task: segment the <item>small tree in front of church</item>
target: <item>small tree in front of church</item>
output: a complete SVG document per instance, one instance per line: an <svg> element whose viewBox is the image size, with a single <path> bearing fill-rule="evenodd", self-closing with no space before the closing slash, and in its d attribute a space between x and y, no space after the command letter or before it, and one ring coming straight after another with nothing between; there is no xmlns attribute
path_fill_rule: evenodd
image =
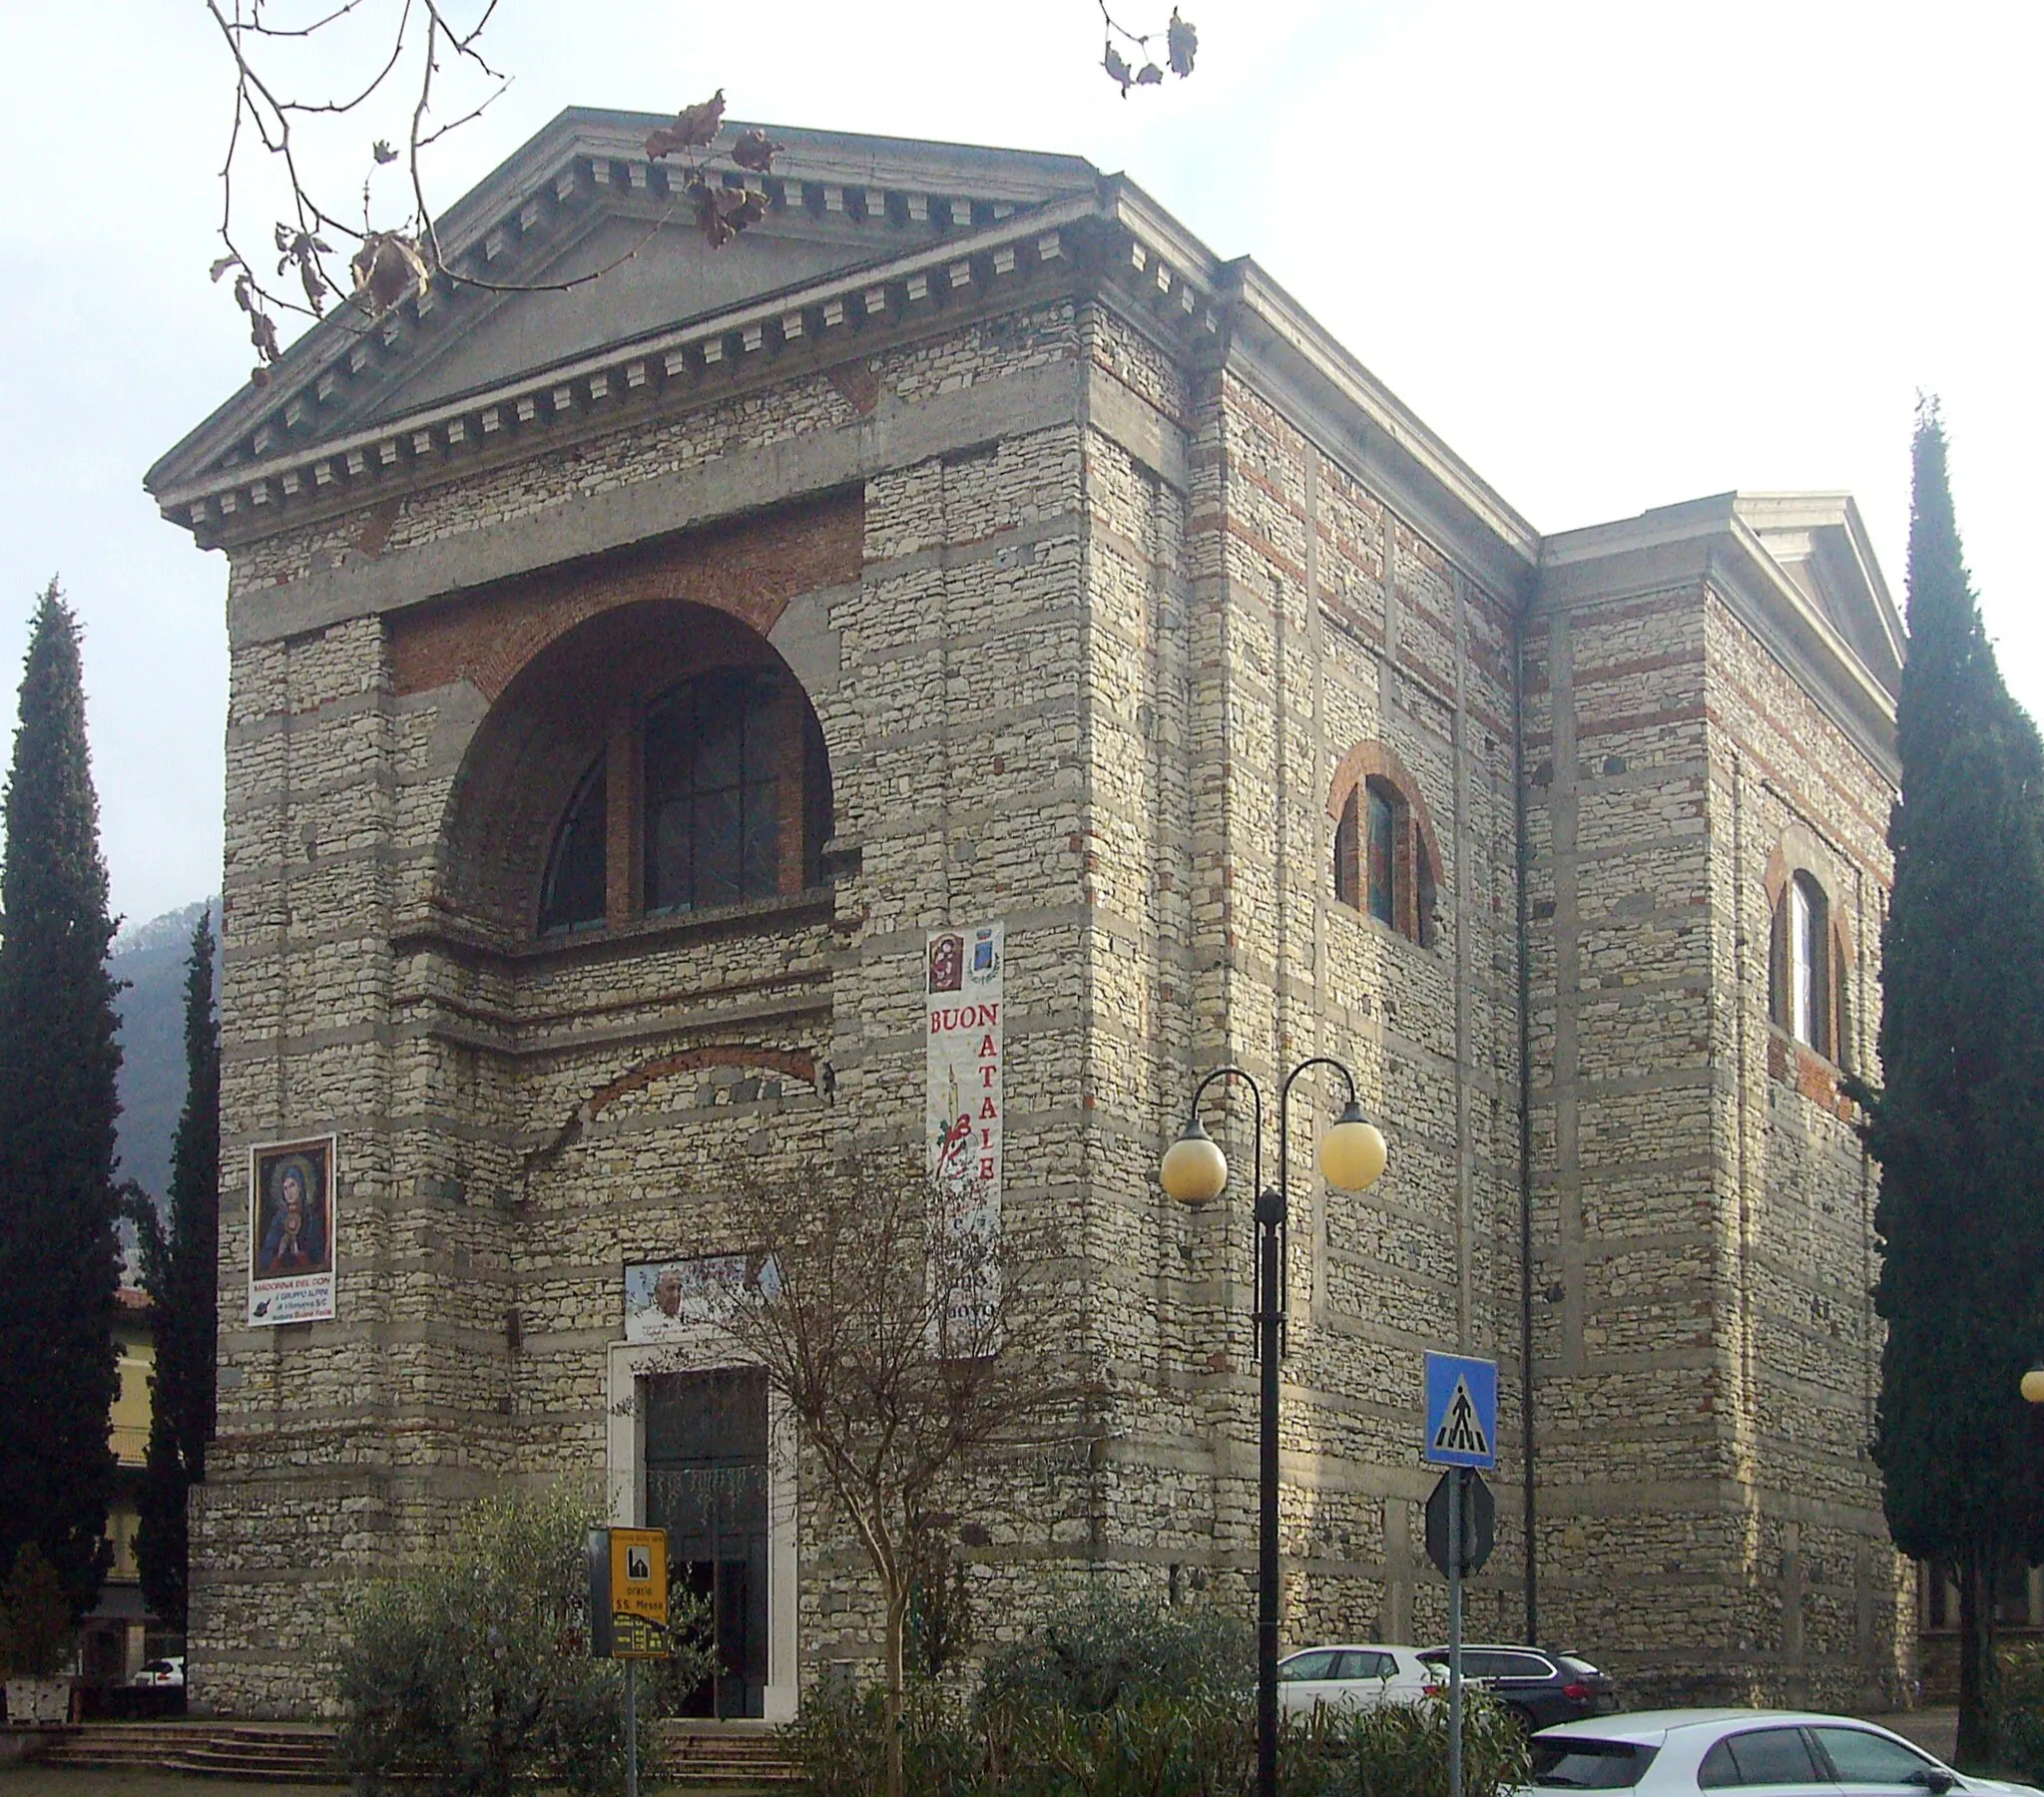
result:
<svg viewBox="0 0 2044 1797"><path fill-rule="evenodd" d="M2018 1387L2023 1370L2044 1353L2044 746L2003 683L1963 565L1948 484L1945 435L1933 408L1918 421L1908 571L1909 651L1896 711L1901 784L1888 829L1896 870L1884 937L1879 1089L1860 1081L1846 1088L1866 1110L1865 1139L1883 1169L1876 1218L1882 1260L1874 1300L1886 1327L1874 1449L1891 1537L1905 1553L1955 1570L1961 1606L1959 1759L1976 1764L1994 1754L1993 1590L2010 1559L2044 1555L2044 1467Z"/></svg>
<svg viewBox="0 0 2044 1797"><path fill-rule="evenodd" d="M878 1151L846 1156L820 1168L774 1175L744 1165L735 1173L737 1222L751 1249L754 1277L724 1293L714 1312L739 1357L763 1367L768 1386L784 1402L804 1452L876 1576L882 1608L889 1797L903 1791L902 1727L912 1606L952 1578L949 1543L965 1507L1015 1506L1015 1485L1093 1438L1096 1383L1080 1361L1056 1240L1036 1228L1009 1224L998 1235L959 1216L973 1207L931 1179L913 1155Z"/></svg>
<svg viewBox="0 0 2044 1797"><path fill-rule="evenodd" d="M107 953L113 932L87 740L78 625L53 580L36 607L20 691L19 723L5 798L4 864L0 872L0 1565L12 1566L24 1545L34 1542L55 1572L75 1617L93 1607L110 1561L105 1522L115 1474L108 1414L117 1389L116 1316L119 1269L115 1160L116 1077L120 1062Z"/></svg>

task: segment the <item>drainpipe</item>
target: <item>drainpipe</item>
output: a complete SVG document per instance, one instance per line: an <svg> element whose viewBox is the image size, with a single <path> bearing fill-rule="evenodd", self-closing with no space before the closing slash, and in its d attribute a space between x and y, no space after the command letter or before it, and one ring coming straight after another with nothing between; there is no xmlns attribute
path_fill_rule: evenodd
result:
<svg viewBox="0 0 2044 1797"><path fill-rule="evenodd" d="M1536 1448L1534 1386L1532 1214L1533 1194L1530 1044L1529 860L1525 760L1523 637L1514 660L1513 703L1516 854L1516 912L1519 1051L1520 1320L1524 1564L1525 1640L1529 1646L1539 1643L1536 1525Z"/></svg>

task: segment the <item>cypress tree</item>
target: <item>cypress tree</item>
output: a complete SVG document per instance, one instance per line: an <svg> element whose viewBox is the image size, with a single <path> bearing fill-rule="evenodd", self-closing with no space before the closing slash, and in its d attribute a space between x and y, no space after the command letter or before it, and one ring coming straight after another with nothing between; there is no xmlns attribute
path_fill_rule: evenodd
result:
<svg viewBox="0 0 2044 1797"><path fill-rule="evenodd" d="M0 1565L33 1540L55 1570L76 1615L96 1602L110 1554L104 1530L115 1465L109 1441L109 1409L118 1384L114 1330L119 1273L114 1182L117 1049L113 982L105 962L112 931L87 744L78 626L53 581L38 603L25 662L13 758L5 794L4 863L0 863Z"/></svg>
<svg viewBox="0 0 2044 1797"><path fill-rule="evenodd" d="M1944 430L1933 406L1924 407L1915 433L1907 592L1909 648L1896 710L1901 792L1890 817L1895 882L1884 933L1879 1091L1852 1089L1867 1111L1866 1141L1883 1170L1876 1219L1882 1257L1874 1302L1887 1327L1874 1448L1890 1533L1903 1552L1953 1567L1961 1597L1960 1758L1976 1762L1993 1752L1993 1593L1998 1572L2014 1558L2040 1554L2039 1452L2019 1390L2020 1375L2044 1346L2039 1268L2044 1265L2044 849L2038 806L2044 791L2044 753L2035 728L2005 688L1964 566L1949 489Z"/></svg>
<svg viewBox="0 0 2044 1797"><path fill-rule="evenodd" d="M182 1634L187 1624L188 1557L187 1503L189 1488L205 1480L207 1447L215 1428L218 1294L220 1047L213 992L214 941L209 914L203 914L194 930L186 989L187 1096L173 1146L168 1232L146 1232L144 1282L154 1301L156 1346L151 1427L136 1550L143 1592L153 1614Z"/></svg>

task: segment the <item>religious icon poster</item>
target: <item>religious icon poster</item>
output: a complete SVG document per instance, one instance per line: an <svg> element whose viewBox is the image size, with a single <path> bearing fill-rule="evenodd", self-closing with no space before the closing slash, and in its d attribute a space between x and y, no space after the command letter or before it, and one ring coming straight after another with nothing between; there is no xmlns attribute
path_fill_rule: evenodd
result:
<svg viewBox="0 0 2044 1797"><path fill-rule="evenodd" d="M254 1145L251 1151L249 1325L267 1326L331 1319L335 1316L335 1182L336 1136L325 1136Z"/></svg>

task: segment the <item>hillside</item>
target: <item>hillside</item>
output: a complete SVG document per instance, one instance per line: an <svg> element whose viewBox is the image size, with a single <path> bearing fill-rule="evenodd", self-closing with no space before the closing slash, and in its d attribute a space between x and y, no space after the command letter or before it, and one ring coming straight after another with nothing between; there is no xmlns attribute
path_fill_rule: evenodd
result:
<svg viewBox="0 0 2044 1797"><path fill-rule="evenodd" d="M123 1061L119 1082L121 1113L117 1129L121 1176L135 1179L161 1201L168 1190L172 1144L185 1098L184 981L192 934L202 910L212 906L217 916L218 900L201 900L122 932L111 947L108 968L127 985L116 997Z"/></svg>

